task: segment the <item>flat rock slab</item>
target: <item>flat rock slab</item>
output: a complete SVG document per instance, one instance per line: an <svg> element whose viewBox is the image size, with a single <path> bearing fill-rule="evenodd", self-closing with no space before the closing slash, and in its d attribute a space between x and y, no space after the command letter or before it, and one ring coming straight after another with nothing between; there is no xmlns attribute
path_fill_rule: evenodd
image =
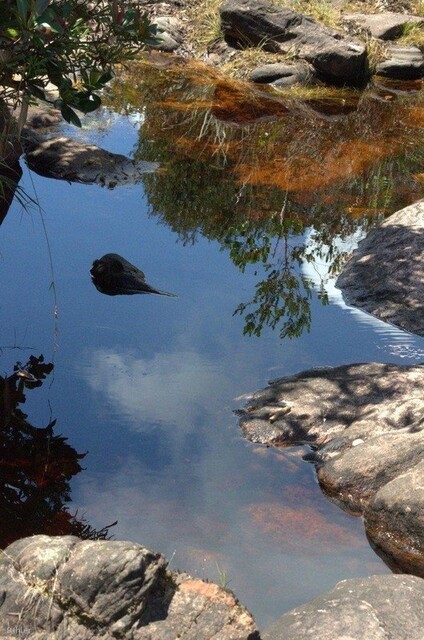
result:
<svg viewBox="0 0 424 640"><path fill-rule="evenodd" d="M343 297L347 303L363 309L381 319L418 335L424 335L424 200L423 200L393 214L363 240L344 268L336 283L343 293Z"/></svg>
<svg viewBox="0 0 424 640"><path fill-rule="evenodd" d="M240 48L246 48L250 46L259 46L267 51L274 52L293 53L298 57L307 61L313 66L320 79L330 83L360 85L368 79L368 69L366 48L361 44L345 37L339 32L326 28L312 19L287 8L278 7L274 4L265 0L225 0L220 8L221 24L225 39L230 45Z"/></svg>
<svg viewBox="0 0 424 640"><path fill-rule="evenodd" d="M410 47L390 46L387 52L387 59L376 65L376 74L386 77L399 80L418 80L423 78L424 74L424 53L417 47Z"/></svg>
<svg viewBox="0 0 424 640"><path fill-rule="evenodd" d="M245 409L240 412L240 425L244 434L249 440L275 446L286 446L309 443L314 450L307 458L316 464L319 483L326 495L349 512L364 515L366 530L377 551L398 569L424 577L424 493L421 474L424 457L424 365L407 366L373 363L310 370L271 382L268 387L254 394Z"/></svg>
<svg viewBox="0 0 424 640"><path fill-rule="evenodd" d="M78 142L66 137L59 137L41 140L30 133L30 138L24 146L26 162L31 170L45 177L89 184L98 184L112 189L116 186L139 182L144 174L155 171L159 165L157 163L142 161L135 161L123 155L112 153L92 144Z"/></svg>
<svg viewBox="0 0 424 640"><path fill-rule="evenodd" d="M394 40L400 37L404 32L404 28L408 25L424 25L424 19L415 15L390 12L384 12L376 14L363 14L359 13L351 14L345 14L343 17L343 23L352 24L360 27L373 37L384 40Z"/></svg>
<svg viewBox="0 0 424 640"><path fill-rule="evenodd" d="M285 614L262 634L262 640L308 640L315 638L321 640L386 640L390 638L398 640L422 640L424 613L424 581L414 576L376 576L342 581L336 585L334 589L308 603Z"/></svg>
<svg viewBox="0 0 424 640"><path fill-rule="evenodd" d="M194 579L187 575L168 571L164 557L135 543L114 541L82 541L72 536L51 537L39 535L17 541L4 550L0 557L0 633L1 640L16 640L23 637L38 640L112 640L118 638L129 640L169 640L175 638L185 640L260 640L251 615L236 601L233 595L213 584Z"/></svg>

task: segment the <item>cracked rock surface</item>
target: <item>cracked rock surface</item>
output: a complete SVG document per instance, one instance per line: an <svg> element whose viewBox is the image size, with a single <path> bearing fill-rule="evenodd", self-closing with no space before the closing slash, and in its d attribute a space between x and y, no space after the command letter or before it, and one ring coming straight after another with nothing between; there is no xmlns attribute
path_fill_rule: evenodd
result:
<svg viewBox="0 0 424 640"><path fill-rule="evenodd" d="M0 559L0 637L4 640L27 638L34 640L111 640L117 638L134 640L260 640L252 617L237 601L232 594L211 583L207 583L184 574L168 571L165 558L135 543L119 541L84 541L72 536L53 537L38 535L15 542L2 552Z"/></svg>
<svg viewBox="0 0 424 640"><path fill-rule="evenodd" d="M314 369L271 382L269 386L253 395L245 409L239 411L241 428L246 438L252 441L275 446L286 446L308 443L314 450L306 457L316 464L317 474L321 488L329 497L346 510L357 515L363 515L367 533L376 550L393 569L424 577L424 491L422 486L424 453L424 365L407 366L375 363L367 363Z"/></svg>
<svg viewBox="0 0 424 640"><path fill-rule="evenodd" d="M347 580L338 583L334 589L310 602L287 613L263 633L262 640L303 640L309 638L318 638L322 640L386 640L390 639L403 640L422 640L424 613L424 581L416 577L402 575L400 576L372 576L367 578Z"/></svg>

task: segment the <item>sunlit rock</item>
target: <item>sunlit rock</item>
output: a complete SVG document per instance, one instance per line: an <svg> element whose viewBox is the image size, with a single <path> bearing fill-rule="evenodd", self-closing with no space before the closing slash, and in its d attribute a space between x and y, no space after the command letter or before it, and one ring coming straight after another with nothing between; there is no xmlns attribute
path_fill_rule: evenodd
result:
<svg viewBox="0 0 424 640"><path fill-rule="evenodd" d="M384 640L388 638L399 640L422 640L422 622L424 618L424 582L417 577L403 576L375 576L345 580L337 584L334 589L303 605L288 612L262 634L262 640L304 640L312 638L323 640Z"/></svg>
<svg viewBox="0 0 424 640"><path fill-rule="evenodd" d="M387 53L388 57L377 65L376 70L376 74L396 79L411 80L423 78L424 74L424 53L417 47L405 47L391 46Z"/></svg>
<svg viewBox="0 0 424 640"><path fill-rule="evenodd" d="M358 13L350 14L346 14L342 17L344 23L363 30L373 37L384 40L394 40L400 37L404 32L406 25L424 25L424 19L418 16L402 13L386 12L375 14L364 14Z"/></svg>
<svg viewBox="0 0 424 640"><path fill-rule="evenodd" d="M165 558L135 543L118 541L82 541L72 536L55 537L36 536L20 540L9 546L0 556L0 634L2 638L29 637L51 639L76 640L124 638L128 640L168 640L172 638L206 640L258 640L259 636L252 617L237 601L231 593L211 583L207 583L184 574L167 570Z"/></svg>
<svg viewBox="0 0 424 640"><path fill-rule="evenodd" d="M368 77L367 53L363 44L348 39L338 32L323 26L312 19L287 8L280 8L265 0L225 0L220 9L221 22L224 36L228 43L237 48L247 48L251 46L259 46L267 51L278 53L290 53L311 63L320 78L328 83L359 85L364 84Z"/></svg>
<svg viewBox="0 0 424 640"><path fill-rule="evenodd" d="M390 563L406 572L411 572L424 576L424 495L416 480L424 458L423 402L424 394L424 365L407 366L371 363L314 369L271 382L269 386L253 395L245 409L240 412L240 425L245 436L251 441L276 446L311 444L313 451L305 457L316 464L319 483L326 495L349 512L364 515L368 534L373 543L391 556ZM275 408L284 405L288 410L273 420ZM421 559L411 563L411 558Z"/></svg>
<svg viewBox="0 0 424 640"><path fill-rule="evenodd" d="M171 16L162 16L155 19L153 26L156 27L155 40L156 42L149 43L149 48L156 49L166 52L174 52L181 44L183 40L180 20Z"/></svg>

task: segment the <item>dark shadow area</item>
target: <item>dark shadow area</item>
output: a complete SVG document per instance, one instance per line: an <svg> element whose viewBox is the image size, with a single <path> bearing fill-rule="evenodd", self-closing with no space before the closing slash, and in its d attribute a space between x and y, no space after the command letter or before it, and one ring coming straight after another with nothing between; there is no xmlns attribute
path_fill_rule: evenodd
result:
<svg viewBox="0 0 424 640"><path fill-rule="evenodd" d="M71 514L65 506L70 500L70 480L82 470L80 462L86 455L79 453L68 443L66 437L54 434L55 420L51 420L46 427L35 427L28 421L28 417L20 407L25 403L27 392L40 387L53 369L53 364L44 362L43 356L31 356L26 364L17 363L11 376L0 376L0 548L4 548L17 539L36 534L59 535L74 535L86 539L106 539L109 535L109 525L97 531L83 518Z"/></svg>

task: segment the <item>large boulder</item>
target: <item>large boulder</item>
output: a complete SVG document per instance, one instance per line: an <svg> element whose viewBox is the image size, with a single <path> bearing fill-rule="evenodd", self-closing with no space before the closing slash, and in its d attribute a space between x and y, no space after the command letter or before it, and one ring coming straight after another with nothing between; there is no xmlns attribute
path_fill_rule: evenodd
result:
<svg viewBox="0 0 424 640"><path fill-rule="evenodd" d="M337 281L337 286L342 290L346 303L362 308L383 320L419 335L424 335L424 199L399 211L388 218L364 239L345 266Z"/></svg>
<svg viewBox="0 0 424 640"><path fill-rule="evenodd" d="M82 541L72 536L52 537L40 535L18 540L1 553L0 563L0 637L4 640L27 638L38 640L113 640L120 637L129 640L168 640L175 638L188 640L260 640L252 618L230 593L211 583L207 583L184 574L168 571L164 557L135 543L114 541Z"/></svg>
<svg viewBox="0 0 424 640"><path fill-rule="evenodd" d="M424 458L424 365L407 366L372 363L345 365L338 367L314 369L271 382L269 386L253 395L245 409L240 412L240 425L245 436L252 441L275 446L285 446L308 443L313 451L305 457L316 465L319 483L325 494L349 512L364 515L367 533L377 550L390 559L390 564L404 571L424 576L424 495L419 480Z"/></svg>
<svg viewBox="0 0 424 640"><path fill-rule="evenodd" d="M284 615L261 635L263 640L308 640L315 638L321 640L386 640L390 638L398 640L421 640L423 631L424 611L424 582L417 577L403 576L373 576L342 581L336 585L334 589L306 604L296 608Z"/></svg>
<svg viewBox="0 0 424 640"><path fill-rule="evenodd" d="M324 27L312 19L287 8L281 8L264 0L225 0L220 8L221 23L225 39L234 46L241 48L252 46L261 46L265 51L291 53L310 62L321 79L331 83L357 85L363 84L368 76L367 54L364 45L345 38L338 32Z"/></svg>

